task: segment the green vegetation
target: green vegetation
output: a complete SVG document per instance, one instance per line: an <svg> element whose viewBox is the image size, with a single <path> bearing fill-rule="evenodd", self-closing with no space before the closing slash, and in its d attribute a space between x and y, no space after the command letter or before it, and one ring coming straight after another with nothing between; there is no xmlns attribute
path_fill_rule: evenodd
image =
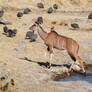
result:
<svg viewBox="0 0 92 92"><path fill-rule="evenodd" d="M11 92L10 87L11 87L15 85L14 80L12 78L9 82L5 81L7 80L5 76L4 76L0 78L0 92Z"/></svg>

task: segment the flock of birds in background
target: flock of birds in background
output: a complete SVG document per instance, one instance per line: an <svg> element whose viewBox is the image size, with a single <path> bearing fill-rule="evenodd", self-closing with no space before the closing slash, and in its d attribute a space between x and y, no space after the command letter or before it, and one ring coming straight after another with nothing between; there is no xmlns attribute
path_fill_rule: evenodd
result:
<svg viewBox="0 0 92 92"><path fill-rule="evenodd" d="M14 37L17 33L17 29L10 29L5 25L3 28L4 33L3 34L9 37ZM32 42L36 41L37 37L37 34L34 34L34 30L32 33L32 31L28 31L26 34L25 40L26 39L30 39L30 42ZM25 9L21 12L19 12L17 13L17 17L20 18L24 15L22 14L29 14L31 11L31 9L27 8ZM49 7L47 11L48 14L54 13L52 12L55 11L58 9L58 5L56 4L54 4L53 7ZM73 30L76 30L80 28L78 24L76 23L72 23L71 26ZM38 17L37 21L41 24L43 23L43 18L42 17ZM37 3L37 7L40 8L44 8L44 7L43 3ZM0 12L0 20L2 18L4 14L4 10L2 9ZM58 25L60 25L63 26L61 25L68 26L68 24L64 22L62 22ZM88 17L88 19L92 19L92 13L90 13ZM56 21L52 21L52 24L55 25L56 23Z"/></svg>

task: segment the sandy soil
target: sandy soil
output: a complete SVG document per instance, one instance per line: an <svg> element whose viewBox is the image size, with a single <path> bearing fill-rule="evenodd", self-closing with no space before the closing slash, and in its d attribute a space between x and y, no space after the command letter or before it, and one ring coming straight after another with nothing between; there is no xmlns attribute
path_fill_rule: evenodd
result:
<svg viewBox="0 0 92 92"><path fill-rule="evenodd" d="M34 23L38 16L42 16L44 21L43 22L42 26L45 31L50 32L50 27L54 26L56 31L60 34L70 37L76 40L80 45L79 55L80 55L83 60L87 63L92 64L92 36L92 20L88 20L88 15L92 10L92 6L91 8L92 3L91 0L77 0L79 1L73 0L48 0L50 1L42 0L4 0L0 1L0 8L5 10L5 14L4 14L3 18L12 22L12 25L6 25L10 28L14 29L14 28L18 29L18 32L16 36L12 38L6 37L6 36L2 34L4 25L0 24L0 77L7 75L15 80L15 86L10 88L12 92L62 92L74 92L75 89L75 92L91 92L92 90L92 84L81 81L73 82L65 82L67 83L60 82L56 82L52 80L53 75L57 74L61 74L67 71L66 67L63 66L63 64L70 64L72 61L68 55L67 52L62 52L58 50L55 49L54 52L53 64L56 64L50 69L45 68L46 63L45 63L48 59L44 57L44 52L45 54L46 47L42 39L38 36L37 41L33 43L29 42L29 40L25 40L25 36L27 31L29 31L29 27ZM25 8L30 8L31 10L30 14L25 15L20 19L16 16L18 11L22 11ZM51 14L48 14L47 11L48 7L52 6L55 2L59 5L59 9ZM72 30L70 24L73 23L78 23L81 29L77 30ZM43 2L45 7L44 9L38 9L35 5L39 2ZM69 26L60 25L61 22L65 22ZM56 21L56 24L52 24L53 21ZM29 60L25 60L26 57ZM58 66L61 65L61 67Z"/></svg>

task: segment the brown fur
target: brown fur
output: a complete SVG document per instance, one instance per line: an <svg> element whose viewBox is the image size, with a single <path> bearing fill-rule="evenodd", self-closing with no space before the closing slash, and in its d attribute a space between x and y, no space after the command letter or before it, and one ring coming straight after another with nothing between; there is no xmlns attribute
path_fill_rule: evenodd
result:
<svg viewBox="0 0 92 92"><path fill-rule="evenodd" d="M68 27L68 24L66 23L63 25Z"/></svg>
<svg viewBox="0 0 92 92"><path fill-rule="evenodd" d="M61 26L65 24L66 23L62 22L58 25L62 25Z"/></svg>
<svg viewBox="0 0 92 92"><path fill-rule="evenodd" d="M55 21L50 22L54 25L58 22Z"/></svg>
<svg viewBox="0 0 92 92"><path fill-rule="evenodd" d="M58 34L57 32L53 31L51 31L48 35L45 40L45 42L49 49L51 55L52 52L53 54L53 48L55 48L61 50L67 50L67 51L71 57L74 61L78 60L80 62L82 69L83 72L85 72L83 64L83 60L78 56L79 46L79 45L76 41L71 38L66 37ZM71 69L70 68L70 70L71 70Z"/></svg>
<svg viewBox="0 0 92 92"><path fill-rule="evenodd" d="M66 26L68 27L68 24L64 22L62 22L58 25L63 26L61 25Z"/></svg>
<svg viewBox="0 0 92 92"><path fill-rule="evenodd" d="M52 26L51 29L52 32L54 30L54 26Z"/></svg>

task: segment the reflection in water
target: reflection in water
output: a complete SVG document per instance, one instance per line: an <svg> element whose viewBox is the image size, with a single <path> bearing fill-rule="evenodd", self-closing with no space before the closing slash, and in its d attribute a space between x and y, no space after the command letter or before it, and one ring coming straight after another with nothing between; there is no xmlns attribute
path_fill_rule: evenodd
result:
<svg viewBox="0 0 92 92"><path fill-rule="evenodd" d="M87 75L81 74L71 74L71 75L65 78L58 80L61 81L65 82L68 81L80 81L78 80L86 81L90 83L92 83L92 74Z"/></svg>

